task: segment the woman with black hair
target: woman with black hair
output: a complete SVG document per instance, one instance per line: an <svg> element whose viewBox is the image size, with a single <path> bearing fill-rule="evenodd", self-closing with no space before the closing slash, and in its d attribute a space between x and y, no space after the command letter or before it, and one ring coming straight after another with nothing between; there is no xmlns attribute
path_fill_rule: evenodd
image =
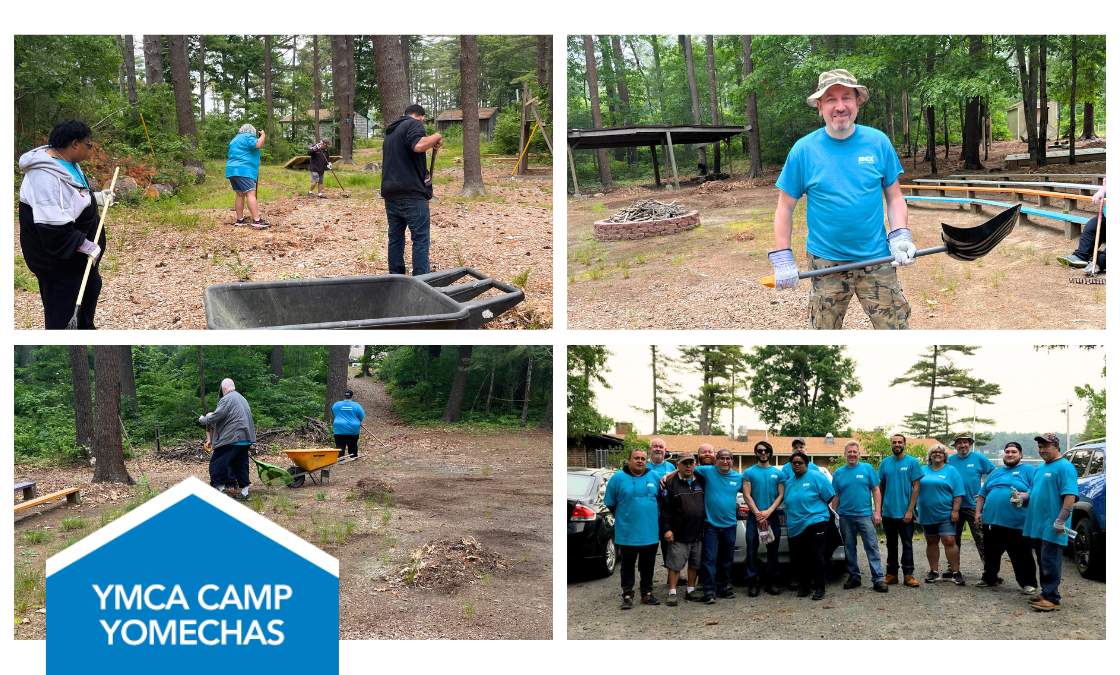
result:
<svg viewBox="0 0 1120 675"><path fill-rule="evenodd" d="M809 470L810 459L803 450L794 450L788 463L792 468L792 476L786 479L784 499L788 532L791 562L795 579L798 583L798 597L807 597L812 589L812 600L824 599L827 567L826 552L831 516L829 502L836 495L829 478L822 472Z"/></svg>
<svg viewBox="0 0 1120 675"><path fill-rule="evenodd" d="M114 199L110 191L93 191L80 165L92 152L91 130L83 121L67 120L55 125L49 136L48 144L28 151L19 159L19 168L24 174L20 189L19 214L21 248L26 265L37 278L47 329L64 329L72 318L88 258L94 260L78 315L78 329L93 329L95 310L102 284L97 262L105 245L104 232L97 242L91 241L99 221L98 205L107 208Z"/></svg>

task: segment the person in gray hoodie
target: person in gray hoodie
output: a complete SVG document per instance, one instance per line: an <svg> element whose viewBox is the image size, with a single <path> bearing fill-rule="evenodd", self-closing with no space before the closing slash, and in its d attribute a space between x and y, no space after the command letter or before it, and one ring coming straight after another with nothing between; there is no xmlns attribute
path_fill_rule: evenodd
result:
<svg viewBox="0 0 1120 675"><path fill-rule="evenodd" d="M24 175L19 192L20 245L25 263L37 279L47 329L65 329L73 315L88 258L94 260L78 317L78 329L93 329L96 306L102 285L98 262L105 243L104 231L96 242L92 241L99 221L98 205L107 208L114 196L110 191L94 191L80 166L90 155L93 147L91 130L83 121L67 120L56 125L50 133L48 143L24 153L19 160L19 168Z"/></svg>
<svg viewBox="0 0 1120 675"><path fill-rule="evenodd" d="M220 385L221 397L215 410L198 418L198 423L205 427L212 427L212 443L213 449L209 466L210 484L221 491L231 486L241 489L234 497L240 500L249 499L249 448L255 441L255 428L250 407L247 401L236 389L232 379L224 378ZM235 485L229 486L231 480Z"/></svg>

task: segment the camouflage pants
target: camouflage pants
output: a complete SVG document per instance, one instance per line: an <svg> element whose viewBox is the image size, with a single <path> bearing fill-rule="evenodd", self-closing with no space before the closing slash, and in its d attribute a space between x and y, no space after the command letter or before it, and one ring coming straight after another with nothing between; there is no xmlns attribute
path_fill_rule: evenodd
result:
<svg viewBox="0 0 1120 675"><path fill-rule="evenodd" d="M907 329L911 308L902 291L895 267L888 265L880 265L874 267L836 273L813 278L809 301L810 307L810 326L815 329L841 329L853 292L876 329ZM812 269L832 267L844 263L831 261L809 254L810 265Z"/></svg>

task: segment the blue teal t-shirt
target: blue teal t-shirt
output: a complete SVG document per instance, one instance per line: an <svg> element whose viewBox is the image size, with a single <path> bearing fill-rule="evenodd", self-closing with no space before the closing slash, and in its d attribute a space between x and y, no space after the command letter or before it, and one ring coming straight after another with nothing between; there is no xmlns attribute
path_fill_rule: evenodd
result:
<svg viewBox="0 0 1120 675"><path fill-rule="evenodd" d="M761 510L769 508L777 498L779 484L784 480L781 470L774 466L764 467L756 464L747 469L743 474L744 478L751 485L751 497L757 507Z"/></svg>
<svg viewBox="0 0 1120 675"><path fill-rule="evenodd" d="M1023 529L1027 510L1022 507L1017 507L1010 503L1012 491L1029 492L1035 467L1020 463L1012 468L1001 466L993 471L986 480L979 493L985 500L982 513L982 519L985 524L1005 527L1019 530Z"/></svg>
<svg viewBox="0 0 1120 675"><path fill-rule="evenodd" d="M882 514L884 518L900 519L904 517L909 505L913 482L921 479L922 468L917 459L909 455L904 454L897 460L893 454L881 460L878 470L882 495Z"/></svg>
<svg viewBox="0 0 1120 675"><path fill-rule="evenodd" d="M705 499L706 521L714 527L724 528L736 525L737 517L737 494L741 491L743 478L743 474L731 469L727 474L722 474L716 466L706 465L696 467L696 473L705 479Z"/></svg>
<svg viewBox="0 0 1120 675"><path fill-rule="evenodd" d="M1068 545L1068 536L1063 532L1056 532L1051 525L1060 513L1063 496L1078 494L1077 473L1072 464L1063 457L1054 461L1037 466L1034 471L1023 531L1024 536L1047 541L1063 546ZM1066 529L1071 526L1071 515L1065 522Z"/></svg>
<svg viewBox="0 0 1120 675"><path fill-rule="evenodd" d="M226 178L238 176L257 180L261 152L256 146L258 139L248 132L237 134L229 143L226 168Z"/></svg>
<svg viewBox="0 0 1120 675"><path fill-rule="evenodd" d="M872 515L872 490L878 486L879 481L878 476L873 467L865 462L857 462L853 468L846 464L834 472L832 486L839 498L837 508L837 515L855 517L868 517Z"/></svg>
<svg viewBox="0 0 1120 675"><path fill-rule="evenodd" d="M645 546L658 543L659 539L658 507L657 496L660 488L658 478L648 470L642 476L634 476L620 469L608 481L603 502L615 515L615 540L617 544L628 546Z"/></svg>
<svg viewBox="0 0 1120 675"><path fill-rule="evenodd" d="M662 463L656 465L651 462L647 463L647 468L656 475L659 479L676 470L675 466L672 462L664 461Z"/></svg>
<svg viewBox="0 0 1120 675"><path fill-rule="evenodd" d="M959 472L953 467L947 464L936 471L928 466L923 466L919 487L919 493L917 506L919 523L923 525L937 525L951 520L952 502L955 497L964 497L965 487Z"/></svg>
<svg viewBox="0 0 1120 675"><path fill-rule="evenodd" d="M996 468L987 457L973 450L964 459L955 453L947 458L947 464L957 469L961 476L966 491L961 503L961 508L975 508L975 497L980 492L982 477L992 472Z"/></svg>
<svg viewBox="0 0 1120 675"><path fill-rule="evenodd" d="M79 185L84 185L88 190L90 187L88 181L81 169L76 163L61 159L56 157L55 160L66 169Z"/></svg>
<svg viewBox="0 0 1120 675"><path fill-rule="evenodd" d="M807 470L801 477L795 475L785 481L784 507L789 537L797 536L809 526L830 520L830 513L828 503L836 493L828 478L823 472Z"/></svg>
<svg viewBox="0 0 1120 675"><path fill-rule="evenodd" d="M343 399L332 405L332 415L333 419L332 430L334 434L349 435L356 435L360 433L360 427L365 415L364 410L360 404L355 401Z"/></svg>
<svg viewBox="0 0 1120 675"><path fill-rule="evenodd" d="M806 217L808 228L806 247L810 254L832 261L855 261L887 256L889 251L884 223L884 189L895 183L904 171L895 150L886 135L873 128L857 124L851 136L842 140L833 139L823 127L799 139L790 151L776 184L778 188L794 199L807 195Z"/></svg>

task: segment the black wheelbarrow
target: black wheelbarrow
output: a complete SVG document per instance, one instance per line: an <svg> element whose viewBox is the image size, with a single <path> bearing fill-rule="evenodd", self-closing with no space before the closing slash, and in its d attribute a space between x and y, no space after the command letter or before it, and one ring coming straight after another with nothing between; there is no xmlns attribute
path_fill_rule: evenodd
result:
<svg viewBox="0 0 1120 675"><path fill-rule="evenodd" d="M466 266L417 276L397 275L366 276L217 284L208 287L203 294L208 329L475 329L518 304L525 298L522 290ZM492 288L500 293L475 300ZM454 283L465 277L470 277L466 283Z"/></svg>

